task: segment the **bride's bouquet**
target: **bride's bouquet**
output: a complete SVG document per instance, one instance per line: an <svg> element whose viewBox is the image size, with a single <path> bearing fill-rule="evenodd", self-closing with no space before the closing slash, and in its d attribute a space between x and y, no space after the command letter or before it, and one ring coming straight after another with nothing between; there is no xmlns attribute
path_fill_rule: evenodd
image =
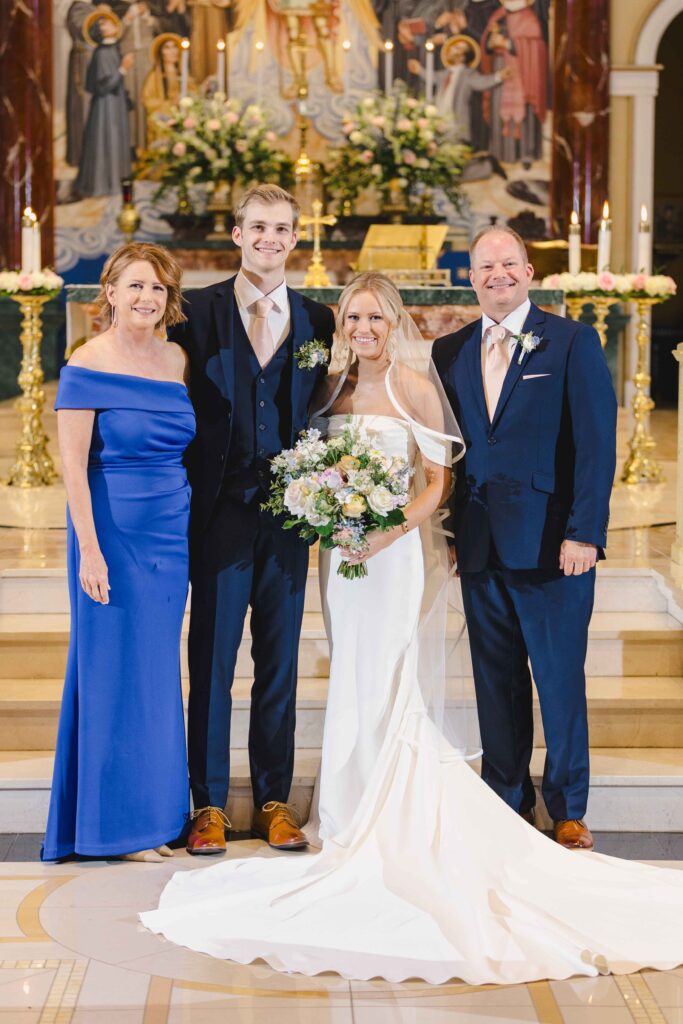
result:
<svg viewBox="0 0 683 1024"><path fill-rule="evenodd" d="M402 508L409 501L409 484L413 472L406 459L388 455L374 446L363 430L348 423L341 435L325 440L317 428L304 431L294 447L280 453L271 462L272 481L269 500L261 506L276 515L290 515L283 524L285 529L297 529L302 538L308 540L318 537L322 548L338 547L349 554L360 554L367 549L366 535L375 529L386 530L406 521ZM337 572L349 580L368 575L365 562L350 565L343 558Z"/></svg>

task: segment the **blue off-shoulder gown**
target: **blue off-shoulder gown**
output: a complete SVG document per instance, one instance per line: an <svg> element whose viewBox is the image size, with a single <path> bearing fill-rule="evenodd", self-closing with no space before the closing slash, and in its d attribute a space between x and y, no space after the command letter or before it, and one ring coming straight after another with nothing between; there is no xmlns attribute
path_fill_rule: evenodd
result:
<svg viewBox="0 0 683 1024"><path fill-rule="evenodd" d="M79 546L68 511L68 575L71 611L71 633L47 827L42 854L44 861L72 855L103 856L156 847L180 835L190 806L180 674L180 636L188 586L188 531L190 491L182 458L195 432L195 417L184 384L66 366L61 372L56 409L95 409L88 473L96 533L109 573L109 605L97 604L84 593L79 580Z"/></svg>

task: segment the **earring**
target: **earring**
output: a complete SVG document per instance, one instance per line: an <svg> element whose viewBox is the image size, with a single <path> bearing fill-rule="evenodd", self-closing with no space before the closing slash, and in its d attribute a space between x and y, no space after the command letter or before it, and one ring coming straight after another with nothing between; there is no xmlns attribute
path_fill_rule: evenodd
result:
<svg viewBox="0 0 683 1024"><path fill-rule="evenodd" d="M117 323L117 318L116 309L115 305L111 305L111 325L116 327Z"/></svg>

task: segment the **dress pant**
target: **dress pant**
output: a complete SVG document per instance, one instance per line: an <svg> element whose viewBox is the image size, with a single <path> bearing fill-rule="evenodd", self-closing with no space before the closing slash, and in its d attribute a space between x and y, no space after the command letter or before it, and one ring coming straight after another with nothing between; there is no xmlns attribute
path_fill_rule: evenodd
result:
<svg viewBox="0 0 683 1024"><path fill-rule="evenodd" d="M468 628L483 749L482 777L515 811L526 812L536 803L529 767L533 746L532 682L528 665L530 661L539 697L547 750L542 785L543 798L552 820L581 819L586 811L589 783L589 750L584 666L594 597L595 569L582 575L565 577L559 570L510 570L498 565L482 571L461 573L461 583Z"/></svg>
<svg viewBox="0 0 683 1024"><path fill-rule="evenodd" d="M250 622L254 667L249 730L249 757L254 804L258 807L271 800L287 801L293 774L298 647L303 615L309 548L293 530L285 531L277 518L259 509L263 494L248 503L229 497L222 497L206 531L191 544L191 571L192 593L189 641L190 689L188 731L188 755L191 787L195 809L209 805L223 808L227 801L230 770L230 723L232 706L231 689L246 616L251 607Z"/></svg>

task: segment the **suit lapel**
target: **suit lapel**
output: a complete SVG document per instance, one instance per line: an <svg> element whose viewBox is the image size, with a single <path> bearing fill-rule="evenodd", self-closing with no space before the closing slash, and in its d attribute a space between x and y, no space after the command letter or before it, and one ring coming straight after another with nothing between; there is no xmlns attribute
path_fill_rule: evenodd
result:
<svg viewBox="0 0 683 1024"><path fill-rule="evenodd" d="M291 289L287 288L293 337L292 354L293 362L291 380L291 396L292 408L296 414L302 395L302 389L306 375L311 375L311 371L301 369L296 359L296 355L302 344L314 338L313 326L303 301L303 296ZM311 379L315 379L314 373Z"/></svg>
<svg viewBox="0 0 683 1024"><path fill-rule="evenodd" d="M513 352L511 362L504 380L501 392L491 424L492 428L496 426L508 400L524 369L532 353L525 352L520 361L520 350L518 345ZM542 335L542 330L545 320L545 315L543 311L532 303L531 307L520 333L524 334L530 331Z"/></svg>
<svg viewBox="0 0 683 1024"><path fill-rule="evenodd" d="M482 322L481 318L474 323L472 333L464 345L463 355L470 377L471 389L477 409L485 422L488 426L488 416L483 383L481 347L482 337Z"/></svg>
<svg viewBox="0 0 683 1024"><path fill-rule="evenodd" d="M218 340L218 353L224 381L223 387L216 381L224 397L233 405L234 401L235 379L235 355L233 331L233 319L236 311L235 306L234 277L228 281L220 284L214 291L212 306L216 336Z"/></svg>

